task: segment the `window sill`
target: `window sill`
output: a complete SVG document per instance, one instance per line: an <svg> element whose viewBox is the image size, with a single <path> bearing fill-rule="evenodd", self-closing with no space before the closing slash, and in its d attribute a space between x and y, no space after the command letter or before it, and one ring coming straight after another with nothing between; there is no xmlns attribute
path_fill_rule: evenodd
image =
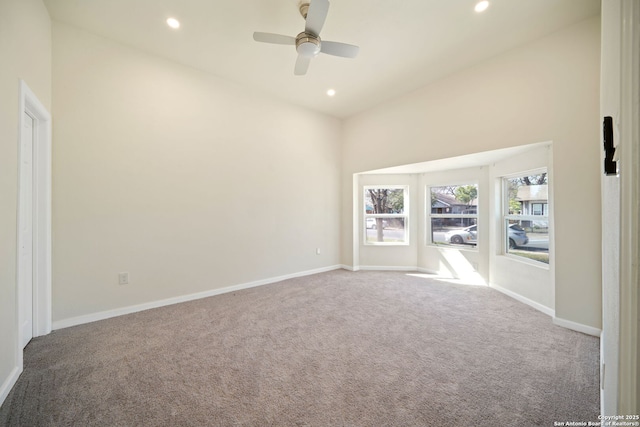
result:
<svg viewBox="0 0 640 427"><path fill-rule="evenodd" d="M382 247L387 246L410 246L409 242L386 242L366 243L367 242L363 243L363 246L370 246L374 247L378 246Z"/></svg>
<svg viewBox="0 0 640 427"><path fill-rule="evenodd" d="M475 253L479 252L478 247L477 245L442 245L430 243L429 243L424 246L431 248L443 249L450 250L459 250L467 252L475 252Z"/></svg>
<svg viewBox="0 0 640 427"><path fill-rule="evenodd" d="M550 268L549 264L542 262L529 259L528 258L516 255L506 253L502 254L496 255L508 259L513 260L513 261L528 265L544 270L549 270Z"/></svg>

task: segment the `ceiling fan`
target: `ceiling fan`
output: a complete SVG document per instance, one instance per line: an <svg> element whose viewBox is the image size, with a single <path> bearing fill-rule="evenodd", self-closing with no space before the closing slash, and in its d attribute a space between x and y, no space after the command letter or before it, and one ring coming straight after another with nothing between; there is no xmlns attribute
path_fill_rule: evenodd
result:
<svg viewBox="0 0 640 427"><path fill-rule="evenodd" d="M295 45L298 55L294 70L294 75L303 75L307 72L311 59L320 53L347 58L355 58L359 51L359 47L352 45L338 42L328 41L323 41L318 37L326 19L329 7L329 0L312 0L309 2L300 3L299 10L301 14L306 21L304 31L300 33L295 37L277 34L260 32L254 32L253 37L255 41L267 43L289 45Z"/></svg>

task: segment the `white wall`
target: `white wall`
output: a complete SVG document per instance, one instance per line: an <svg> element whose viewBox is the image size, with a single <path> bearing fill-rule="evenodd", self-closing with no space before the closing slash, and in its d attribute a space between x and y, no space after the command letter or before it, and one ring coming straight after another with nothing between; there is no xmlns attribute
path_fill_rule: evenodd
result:
<svg viewBox="0 0 640 427"><path fill-rule="evenodd" d="M17 346L16 289L17 183L18 165L19 91L21 78L26 82L46 108L50 110L51 100L51 24L47 10L40 0L9 0L0 2L0 201L0 302L0 402L19 373L17 351L22 351Z"/></svg>
<svg viewBox="0 0 640 427"><path fill-rule="evenodd" d="M558 318L601 329L600 240L600 192L598 139L600 134L599 103L599 18L593 18L477 65L345 121L343 137L343 168L342 263L349 265L353 264L352 205L352 174L364 171L546 141L553 141L556 234L555 308Z"/></svg>
<svg viewBox="0 0 640 427"><path fill-rule="evenodd" d="M54 190L53 223L54 243L53 322L98 312L330 266L339 264L340 178L340 121L269 99L229 82L56 22L53 33ZM118 286L118 272L130 272L130 285Z"/></svg>

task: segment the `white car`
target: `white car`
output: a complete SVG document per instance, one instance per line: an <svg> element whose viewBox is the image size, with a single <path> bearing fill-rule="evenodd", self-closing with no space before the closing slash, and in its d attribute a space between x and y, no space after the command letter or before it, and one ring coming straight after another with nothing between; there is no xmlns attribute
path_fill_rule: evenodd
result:
<svg viewBox="0 0 640 427"><path fill-rule="evenodd" d="M508 236L509 248L511 249L526 245L530 241L524 229L517 224L509 224Z"/></svg>
<svg viewBox="0 0 640 427"><path fill-rule="evenodd" d="M445 237L446 241L455 244L464 244L477 245L477 224L469 227L448 231L450 232L445 233ZM511 249L526 245L530 241L524 229L516 224L509 224L508 235L509 248Z"/></svg>
<svg viewBox="0 0 640 427"><path fill-rule="evenodd" d="M377 228L376 219L377 218L366 218L366 228L369 229L375 229ZM383 220L383 229L386 228L387 224L387 220Z"/></svg>
<svg viewBox="0 0 640 427"><path fill-rule="evenodd" d="M477 225L473 225L465 228L452 230L446 233L445 234L445 241L454 244L466 244L477 245Z"/></svg>

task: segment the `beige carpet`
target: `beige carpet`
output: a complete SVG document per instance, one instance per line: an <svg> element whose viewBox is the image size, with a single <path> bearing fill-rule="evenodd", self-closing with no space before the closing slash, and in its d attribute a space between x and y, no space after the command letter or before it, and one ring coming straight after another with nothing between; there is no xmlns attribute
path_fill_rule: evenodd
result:
<svg viewBox="0 0 640 427"><path fill-rule="evenodd" d="M549 317L493 290L447 283L396 272L350 272L338 270L56 331L32 341L25 350L25 371L0 409L0 426L505 426L553 426L554 421L596 421L599 410L599 339L554 326Z"/></svg>

